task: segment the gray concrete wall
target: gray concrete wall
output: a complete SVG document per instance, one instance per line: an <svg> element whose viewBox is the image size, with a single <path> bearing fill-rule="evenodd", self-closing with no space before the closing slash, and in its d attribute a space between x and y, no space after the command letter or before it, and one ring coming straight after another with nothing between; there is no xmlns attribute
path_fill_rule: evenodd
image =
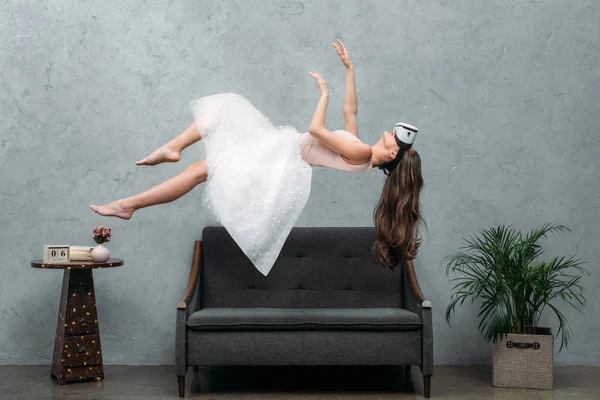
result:
<svg viewBox="0 0 600 400"><path fill-rule="evenodd" d="M433 303L436 364L483 364L491 362L491 348L477 333L476 309L466 306L459 310L450 328L443 318L452 288L439 262L462 243L460 238L495 224L513 224L524 231L556 219L573 230L544 242L551 254L575 253L588 262L593 274L586 282L588 303L584 316L563 307L573 330L573 345L556 356L556 364L600 365L598 280L600 195L599 173L600 75L600 8L595 0L568 1L271 1L49 1L15 0L0 4L0 226L0 364L48 364L51 358L62 272L30 269L29 260L40 257L43 244L93 244L91 233L94 225L114 225L114 239L108 246L114 256L125 258L125 267L94 272L105 364L173 364L175 305L185 289L193 243L208 222L200 205L202 187L173 203L141 210L129 221L98 217L88 207L140 192L176 174L205 155L201 142L186 150L180 163L141 168L133 163L186 128L193 121L187 101L209 94L230 91L244 95L275 124L290 124L305 132L319 97L309 70L317 70L328 80L332 96L327 120L329 128L343 128L342 109L345 72L331 44L337 37L345 41L355 62L361 139L372 144L397 121L415 123L421 130L416 146L422 155L425 181L422 206L429 229L416 264L423 290ZM380 171L365 175L315 168L311 198L297 224L301 226L370 226L384 177ZM544 318L556 327L551 315Z"/></svg>

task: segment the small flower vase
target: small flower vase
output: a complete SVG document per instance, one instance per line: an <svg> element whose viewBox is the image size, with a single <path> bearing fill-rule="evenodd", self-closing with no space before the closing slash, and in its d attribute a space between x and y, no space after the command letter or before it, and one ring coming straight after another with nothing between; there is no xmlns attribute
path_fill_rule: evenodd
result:
<svg viewBox="0 0 600 400"><path fill-rule="evenodd" d="M109 259L110 255L110 253L108 249L102 244L98 244L97 246L92 249L91 254L92 260L95 262L105 262Z"/></svg>

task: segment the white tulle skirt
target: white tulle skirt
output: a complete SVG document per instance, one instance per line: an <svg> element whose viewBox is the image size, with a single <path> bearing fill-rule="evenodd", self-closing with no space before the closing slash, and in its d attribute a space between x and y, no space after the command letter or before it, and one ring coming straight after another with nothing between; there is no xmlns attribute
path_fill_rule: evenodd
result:
<svg viewBox="0 0 600 400"><path fill-rule="evenodd" d="M208 179L204 184L203 209L211 213L216 222L224 226L243 252L263 275L268 275L288 235L303 209L310 194L312 171L311 166L302 159L299 146L299 132L292 126L275 126L243 96L233 93L220 93L200 98L190 103L205 146L208 171Z"/></svg>

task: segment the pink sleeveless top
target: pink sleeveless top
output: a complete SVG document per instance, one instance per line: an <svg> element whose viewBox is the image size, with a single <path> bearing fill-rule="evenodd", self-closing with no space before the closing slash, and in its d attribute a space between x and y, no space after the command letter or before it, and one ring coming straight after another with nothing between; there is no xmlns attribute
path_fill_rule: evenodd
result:
<svg viewBox="0 0 600 400"><path fill-rule="evenodd" d="M299 136L299 142L302 159L312 166L318 166L356 172L362 172L372 170L372 159L363 164L356 165L346 162L339 153L335 152L308 133L301 133ZM339 136L355 141L362 142L353 134L345 130L334 130L333 133Z"/></svg>

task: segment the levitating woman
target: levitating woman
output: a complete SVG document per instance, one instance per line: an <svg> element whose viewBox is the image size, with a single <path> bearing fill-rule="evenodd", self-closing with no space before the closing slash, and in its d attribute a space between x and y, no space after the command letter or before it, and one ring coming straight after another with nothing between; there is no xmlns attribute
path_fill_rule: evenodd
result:
<svg viewBox="0 0 600 400"><path fill-rule="evenodd" d="M373 248L379 264L391 269L400 258L406 260L414 258L420 244L418 229L420 220L419 195L423 185L420 157L412 145L417 132L415 127L402 123L396 124L392 132L385 131L374 145L370 146L358 139L357 106L353 65L345 45L339 41L332 44L346 69L346 82L343 115L345 119L345 129L330 131L324 126L329 97L326 81L316 72L309 73L317 82L320 99L307 132L301 134L292 126L275 126L245 98L235 93L221 93L207 96L191 102L195 121L180 135L135 164L140 165L154 165L164 162L178 162L182 150L200 140L205 143L206 159L195 163L178 175L142 193L101 206L90 206L99 215L130 219L135 211L141 208L174 201L190 191L198 184L206 183L201 209L211 212L224 227L259 271L266 276L276 260L285 241L306 203L310 192L312 172L311 166L319 166L357 172L367 172L377 167L387 175L379 201L373 214L377 234Z"/></svg>

